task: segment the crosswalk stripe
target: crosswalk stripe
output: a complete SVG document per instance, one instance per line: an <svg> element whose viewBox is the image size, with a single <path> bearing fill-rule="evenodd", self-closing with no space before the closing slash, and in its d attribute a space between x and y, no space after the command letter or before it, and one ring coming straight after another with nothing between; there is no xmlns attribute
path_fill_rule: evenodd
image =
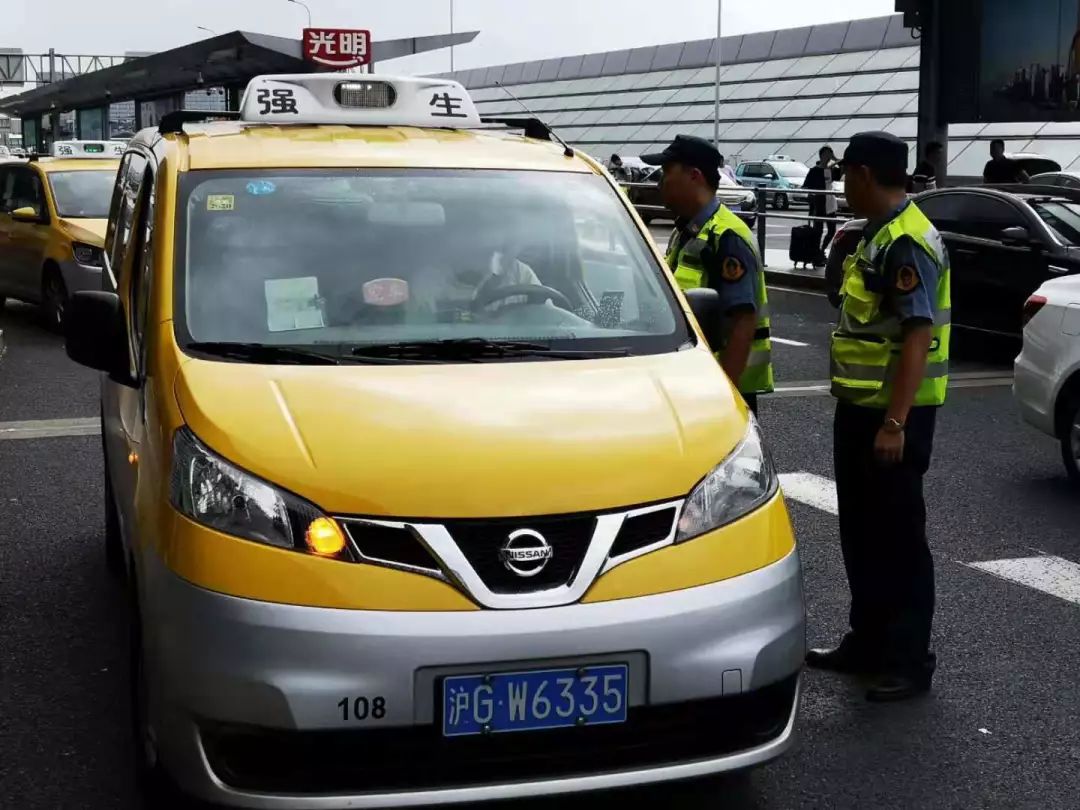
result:
<svg viewBox="0 0 1080 810"><path fill-rule="evenodd" d="M838 514L838 506L835 482L828 478L809 473L800 472L780 474L779 478L784 494L787 499L796 501L834 515Z"/></svg>
<svg viewBox="0 0 1080 810"><path fill-rule="evenodd" d="M1033 557L995 560L965 564L970 567L993 575L1005 580L1018 583L1076 604L1080 604L1080 565L1060 557L1048 555Z"/></svg>

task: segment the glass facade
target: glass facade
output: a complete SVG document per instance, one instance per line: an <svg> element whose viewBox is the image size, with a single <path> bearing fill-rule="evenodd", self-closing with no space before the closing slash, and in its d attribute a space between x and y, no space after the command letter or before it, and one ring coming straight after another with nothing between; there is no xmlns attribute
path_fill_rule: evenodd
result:
<svg viewBox="0 0 1080 810"><path fill-rule="evenodd" d="M828 144L839 154L853 133L876 129L891 132L916 147L920 53L898 14L869 20L724 39L723 54L731 63L721 65L719 84L720 149L732 164L780 152L812 164L821 145ZM659 150L677 134L685 133L713 139L716 89L715 39L656 47L462 71L451 75L469 88L482 116L523 117L525 107L555 128L566 141L602 160L615 153L628 157ZM954 124L949 133L949 174L955 178L978 178L989 155L989 140L1005 138L1009 152L1035 152L1056 160L1065 169L1080 171L1080 123L1013 123L1005 124ZM763 51L760 42L774 43ZM579 75L588 70L602 75Z"/></svg>

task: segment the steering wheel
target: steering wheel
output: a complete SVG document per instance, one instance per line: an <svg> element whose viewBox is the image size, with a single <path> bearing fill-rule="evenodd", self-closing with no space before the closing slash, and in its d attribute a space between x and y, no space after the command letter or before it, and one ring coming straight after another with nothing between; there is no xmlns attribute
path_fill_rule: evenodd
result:
<svg viewBox="0 0 1080 810"><path fill-rule="evenodd" d="M476 298L472 303L473 310L478 311L494 302L517 297L525 297L530 302L534 301L543 302L551 300L556 306L572 312L573 306L567 297L558 290L544 285L518 284L520 285L496 286L480 290Z"/></svg>

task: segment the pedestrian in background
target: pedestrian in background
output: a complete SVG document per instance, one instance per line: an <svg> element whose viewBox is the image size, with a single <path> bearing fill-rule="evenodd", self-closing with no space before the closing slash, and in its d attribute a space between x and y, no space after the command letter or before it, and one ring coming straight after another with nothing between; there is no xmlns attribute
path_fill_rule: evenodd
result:
<svg viewBox="0 0 1080 810"><path fill-rule="evenodd" d="M809 199L810 216L818 218L812 221L816 242L820 246L818 259L813 263L818 267L825 267L828 248L836 232L835 218L838 210L837 197L827 194L810 194ZM815 166L810 169L804 181L803 187L808 190L831 191L835 181L839 179L840 171L835 161L835 156L831 146L825 145L819 151L819 159ZM831 218L827 223L821 218Z"/></svg>
<svg viewBox="0 0 1080 810"><path fill-rule="evenodd" d="M726 164L725 156L721 154L719 157L720 162L719 167L721 173L729 178L733 183L738 184L738 182L735 174L731 167Z"/></svg>
<svg viewBox="0 0 1080 810"><path fill-rule="evenodd" d="M1005 142L1001 139L993 139L990 145L991 160L985 165L983 175L984 184L1004 184L1027 183L1030 179L1027 173L1014 161L1005 155Z"/></svg>
<svg viewBox="0 0 1080 810"><path fill-rule="evenodd" d="M675 229L669 242L666 259L677 283L684 290L706 287L716 290L720 299L720 322L700 325L705 332L720 364L743 396L751 410L756 413L758 394L772 392L774 384L767 296L763 268L752 231L746 223L715 198L720 176L720 155L711 143L698 137L679 135L663 152L641 156L644 163L664 167L661 191L665 205L676 215Z"/></svg>
<svg viewBox="0 0 1080 810"><path fill-rule="evenodd" d="M908 148L905 142L885 132L856 134L843 159L846 196L856 216L868 219L863 239L845 265L840 319L831 344L832 391L837 400L834 425L834 457L842 551L851 594L850 629L836 648L809 650L806 663L812 668L871 676L867 700L900 701L929 691L937 660L929 648L935 598L933 560L927 540L923 479L931 461L937 411L947 397L951 301L949 260L942 239L932 224L905 193Z"/></svg>
<svg viewBox="0 0 1080 810"><path fill-rule="evenodd" d="M923 158L917 165L909 181L908 192L914 194L937 188L937 178L938 168L941 164L944 155L943 146L940 142L935 141L927 144Z"/></svg>
<svg viewBox="0 0 1080 810"><path fill-rule="evenodd" d="M612 154L609 163L609 169L613 178L618 182L630 182L630 173L623 163L621 157L617 154Z"/></svg>

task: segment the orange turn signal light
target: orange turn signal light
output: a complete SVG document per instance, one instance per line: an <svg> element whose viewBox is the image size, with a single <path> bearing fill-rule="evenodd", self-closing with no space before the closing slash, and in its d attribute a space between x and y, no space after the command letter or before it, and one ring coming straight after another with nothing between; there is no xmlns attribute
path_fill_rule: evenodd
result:
<svg viewBox="0 0 1080 810"><path fill-rule="evenodd" d="M346 547L345 537L335 521L321 516L311 522L306 532L305 538L308 549L316 555L330 557L339 555Z"/></svg>

